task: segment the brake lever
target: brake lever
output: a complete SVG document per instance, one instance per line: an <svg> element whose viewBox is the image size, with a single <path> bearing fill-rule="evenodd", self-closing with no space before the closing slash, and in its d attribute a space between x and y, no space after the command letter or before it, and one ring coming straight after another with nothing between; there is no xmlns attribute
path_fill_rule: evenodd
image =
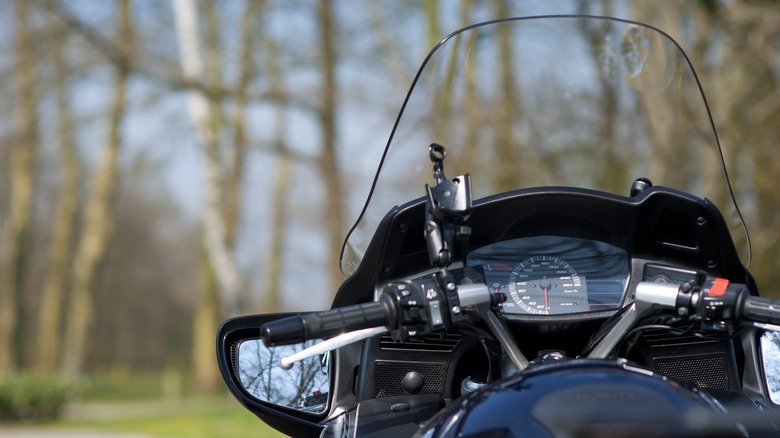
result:
<svg viewBox="0 0 780 438"><path fill-rule="evenodd" d="M369 338L385 333L389 330L383 326L368 328L345 333L326 340L288 356L284 357L280 360L281 368L285 370L291 369L295 362L319 355L363 340Z"/></svg>

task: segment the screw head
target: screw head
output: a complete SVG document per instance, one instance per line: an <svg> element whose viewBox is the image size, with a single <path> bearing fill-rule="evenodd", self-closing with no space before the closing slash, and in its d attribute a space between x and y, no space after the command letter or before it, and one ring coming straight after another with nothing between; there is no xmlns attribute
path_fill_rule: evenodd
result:
<svg viewBox="0 0 780 438"><path fill-rule="evenodd" d="M461 310L459 306L453 306L452 309L452 313L457 315L461 313Z"/></svg>

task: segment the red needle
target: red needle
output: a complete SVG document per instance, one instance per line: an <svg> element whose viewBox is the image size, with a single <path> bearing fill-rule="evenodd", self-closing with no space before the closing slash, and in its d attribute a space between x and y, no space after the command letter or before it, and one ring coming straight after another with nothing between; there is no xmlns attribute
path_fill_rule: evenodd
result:
<svg viewBox="0 0 780 438"><path fill-rule="evenodd" d="M546 288L544 288L545 298L545 302L546 310L549 310L548 297L548 289Z"/></svg>

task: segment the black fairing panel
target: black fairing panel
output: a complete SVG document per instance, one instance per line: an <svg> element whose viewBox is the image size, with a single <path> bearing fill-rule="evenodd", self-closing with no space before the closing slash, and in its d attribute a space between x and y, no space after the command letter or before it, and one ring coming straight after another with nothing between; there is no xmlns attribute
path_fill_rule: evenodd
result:
<svg viewBox="0 0 780 438"><path fill-rule="evenodd" d="M753 295L757 294L754 281L748 271L742 266L723 217L711 202L665 187L655 186L634 197L624 197L587 189L566 187L546 187L519 190L476 200L471 214L465 225L471 226L472 236L456 245L456 260L464 260L468 251L496 242L515 238L550 234L602 241L626 249L631 257L701 269L713 276L720 276L735 282L747 284ZM372 300L375 288L389 281L419 274L421 268L429 267L423 230L425 213L425 199L421 198L389 212L379 226L357 271L343 284L334 301L334 307Z"/></svg>

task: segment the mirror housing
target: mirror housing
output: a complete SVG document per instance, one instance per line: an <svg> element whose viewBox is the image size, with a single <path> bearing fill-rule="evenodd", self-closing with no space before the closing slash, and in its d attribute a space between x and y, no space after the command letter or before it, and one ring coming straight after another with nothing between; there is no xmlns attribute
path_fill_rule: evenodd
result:
<svg viewBox="0 0 780 438"><path fill-rule="evenodd" d="M274 314L253 315L237 317L225 321L219 329L217 339L217 356L220 372L228 388L234 397L246 408L260 419L275 429L290 436L313 437L319 437L324 426L318 423L326 418L330 407L330 396L327 397L324 408L313 410L306 408L305 404L298 408L286 406L258 398L257 394L250 393L242 382L241 376L239 372L239 350L242 343L257 340L260 334L260 328L263 324L292 315L296 313L278 313ZM331 362L327 381L332 388L332 364Z"/></svg>

